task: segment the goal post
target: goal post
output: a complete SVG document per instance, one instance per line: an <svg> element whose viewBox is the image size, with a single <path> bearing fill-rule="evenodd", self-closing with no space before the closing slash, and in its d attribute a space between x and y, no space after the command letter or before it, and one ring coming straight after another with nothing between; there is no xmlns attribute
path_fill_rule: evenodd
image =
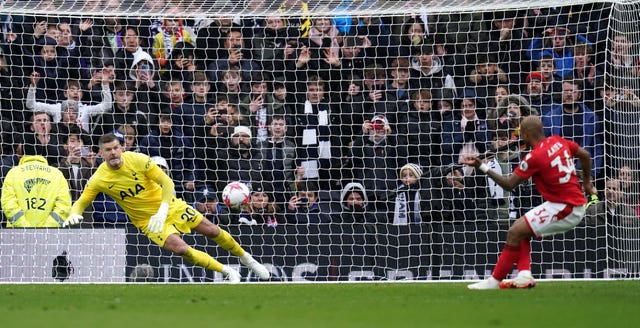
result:
<svg viewBox="0 0 640 328"><path fill-rule="evenodd" d="M127 150L147 154L173 178L179 196L226 230L271 271L274 281L474 280L490 275L512 222L543 200L529 181L508 193L484 175L458 163L462 155L487 153L487 165L507 175L513 171L528 150L504 146L518 139L519 116L542 116L546 133L562 134L591 152L593 173L601 200L572 232L532 241L532 272L539 279L637 279L640 274L640 128L640 3L636 1L429 1L373 1L369 0L315 1L180 1L158 0L102 1L6 1L0 3L0 110L2 117L2 180L28 145L66 174L75 201L101 160L96 142L103 133L116 133ZM0 282L222 282L223 275L198 268L156 246L132 225L113 199L100 194L85 214L84 223L74 228L19 229L5 228L9 219L3 214L0 235ZM191 245L240 270L247 281L258 280L232 256L202 236L188 234L183 237ZM246 183L254 197L240 210L231 210L219 201L223 187L233 180ZM80 143L88 149L74 152Z"/></svg>

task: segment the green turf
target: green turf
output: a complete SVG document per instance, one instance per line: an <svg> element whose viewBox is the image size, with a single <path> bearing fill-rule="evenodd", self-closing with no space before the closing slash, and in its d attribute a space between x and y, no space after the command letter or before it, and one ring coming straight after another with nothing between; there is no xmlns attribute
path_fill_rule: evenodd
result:
<svg viewBox="0 0 640 328"><path fill-rule="evenodd" d="M640 281L539 282L537 287L531 290L468 291L463 283L287 284L206 285L196 284L147 285L143 284L113 285L77 285L67 284L21 285L0 285L0 327L7 327L190 327L395 327L632 327L638 324L640 317Z"/></svg>

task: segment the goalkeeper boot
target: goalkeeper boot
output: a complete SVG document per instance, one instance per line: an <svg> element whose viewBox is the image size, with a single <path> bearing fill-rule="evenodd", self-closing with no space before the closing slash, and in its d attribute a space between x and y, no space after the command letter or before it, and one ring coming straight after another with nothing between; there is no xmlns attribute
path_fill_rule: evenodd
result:
<svg viewBox="0 0 640 328"><path fill-rule="evenodd" d="M505 280L501 281L499 287L502 289L508 289L512 288L519 289L524 289L536 287L536 283L530 271L524 270L519 272L515 279Z"/></svg>
<svg viewBox="0 0 640 328"><path fill-rule="evenodd" d="M493 277L492 276L487 279L467 286L468 289L477 290L482 290L497 289L499 288L499 284L500 282Z"/></svg>
<svg viewBox="0 0 640 328"><path fill-rule="evenodd" d="M223 268L221 272L227 279L229 283L231 283L235 284L240 283L241 279L241 276L238 271L230 267L225 265Z"/></svg>
<svg viewBox="0 0 640 328"><path fill-rule="evenodd" d="M253 258L249 253L245 253L244 255L240 257L240 262L246 266L250 269L262 280L268 280L270 277L270 272L266 268L266 267Z"/></svg>

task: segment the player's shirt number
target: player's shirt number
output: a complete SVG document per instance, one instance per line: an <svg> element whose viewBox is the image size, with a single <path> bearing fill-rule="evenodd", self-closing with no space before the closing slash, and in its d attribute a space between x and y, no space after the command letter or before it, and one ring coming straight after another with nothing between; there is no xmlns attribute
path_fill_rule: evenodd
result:
<svg viewBox="0 0 640 328"><path fill-rule="evenodd" d="M185 212L184 211L181 215L181 219L185 221L191 222L195 220L196 213L194 209L190 207L186 207Z"/></svg>
<svg viewBox="0 0 640 328"><path fill-rule="evenodd" d="M575 165L571 159L568 152L565 149L564 156L560 155L556 156L551 162L551 167L556 167L561 174L564 173L564 176L559 177L559 183L563 184L569 182L572 176L575 172ZM564 158L564 164L563 161L563 156Z"/></svg>
<svg viewBox="0 0 640 328"><path fill-rule="evenodd" d="M25 201L27 206L27 210L45 210L46 203L47 203L46 199L42 198L33 197L29 198L25 198Z"/></svg>

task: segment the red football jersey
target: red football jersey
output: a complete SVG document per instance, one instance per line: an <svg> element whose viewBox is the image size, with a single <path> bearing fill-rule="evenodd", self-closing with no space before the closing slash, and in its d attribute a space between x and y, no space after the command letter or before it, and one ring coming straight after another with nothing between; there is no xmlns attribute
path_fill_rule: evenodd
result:
<svg viewBox="0 0 640 328"><path fill-rule="evenodd" d="M527 154L516 169L514 173L524 179L532 177L537 189L546 201L558 203L563 203L576 206L585 204L586 200L579 182L575 169L574 156L579 148L578 144L555 135L546 138L539 142L529 154Z"/></svg>

